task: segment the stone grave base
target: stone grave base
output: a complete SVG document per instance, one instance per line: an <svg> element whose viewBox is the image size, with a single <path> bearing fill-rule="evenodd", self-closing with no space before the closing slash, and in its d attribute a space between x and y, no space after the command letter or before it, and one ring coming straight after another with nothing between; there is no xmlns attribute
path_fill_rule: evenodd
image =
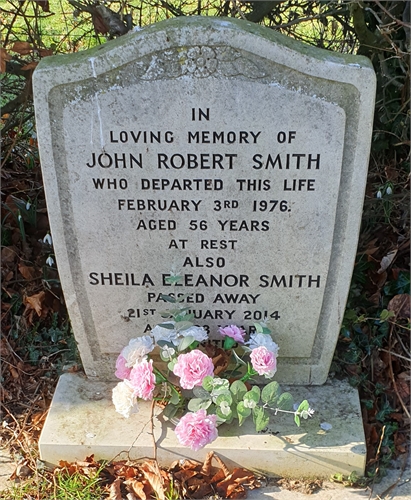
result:
<svg viewBox="0 0 411 500"><path fill-rule="evenodd" d="M180 445L173 431L173 425L162 420L159 407L155 409L154 430L158 460L161 465L170 465L174 460L187 458L203 461L207 453L213 449L229 467L239 466L270 475L301 477L327 477L336 472L348 474L355 470L359 475L364 473L366 452L358 393L346 382L331 380L322 386L295 386L290 389L296 401L307 399L316 411L313 418L302 421L300 429L295 425L292 415L280 414L273 416L266 431L257 434L250 418L240 428L235 425L219 427L219 438L202 450L195 452ZM88 379L81 375L65 373L60 377L47 419L39 441L41 459L49 464L58 465L60 460L71 461L83 460L92 453L97 460L141 459L153 457L153 439L150 420L151 402L141 402L139 412L126 419L116 413L111 401L111 390L116 382L104 382ZM324 432L319 425L324 422L331 424L333 428ZM284 392L288 387L282 386Z"/></svg>

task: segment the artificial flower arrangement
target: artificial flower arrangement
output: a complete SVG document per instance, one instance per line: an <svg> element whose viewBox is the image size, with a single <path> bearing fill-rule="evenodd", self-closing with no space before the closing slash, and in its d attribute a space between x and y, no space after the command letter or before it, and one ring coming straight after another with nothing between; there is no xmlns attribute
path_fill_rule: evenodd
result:
<svg viewBox="0 0 411 500"><path fill-rule="evenodd" d="M270 417L268 410L293 414L295 422L299 427L301 417L306 419L314 413L305 399L300 405L294 405L292 395L287 392L282 393L278 383L270 380L264 387L250 384L257 375L269 380L276 374L278 346L272 339L270 331L264 323L255 323L255 331L246 342L244 329L234 325L220 327L219 332L224 340L222 349L209 342L206 330L192 323L193 317L189 312L189 308L182 305L187 295L177 298L171 295L161 295L164 300L173 304L173 308L161 314L167 321L156 326L151 330L151 334L133 339L122 350L117 360L115 374L121 381L113 388L112 399L117 411L126 418L138 411L138 399L149 400L155 399L165 404L164 413L168 418L180 416L175 432L180 443L196 451L218 438L217 426L237 420L240 427L248 417L252 416L257 431L261 431L268 425ZM162 371L154 365L150 355L158 346L161 358L167 369ZM234 350L236 346L241 352ZM179 277L174 277L176 283Z"/></svg>

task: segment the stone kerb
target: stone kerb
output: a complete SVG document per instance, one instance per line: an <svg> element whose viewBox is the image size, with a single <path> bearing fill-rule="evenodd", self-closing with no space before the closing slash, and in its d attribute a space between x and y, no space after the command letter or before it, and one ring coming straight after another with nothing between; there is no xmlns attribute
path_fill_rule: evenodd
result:
<svg viewBox="0 0 411 500"><path fill-rule="evenodd" d="M278 381L297 384L321 384L326 380L345 307L356 250L367 168L376 80L370 63L366 58L333 54L306 46L253 24L229 19L189 18L162 22L84 53L43 59L34 74L34 93L40 153L56 257L66 302L87 375L111 379L117 354L130 338L147 333L160 319L158 313L165 305L156 299L164 290L164 277L173 265L187 276L181 291L198 293L190 304L198 315L198 323L211 329L234 322L251 331L253 323L267 317L272 321L275 340L281 345Z"/></svg>

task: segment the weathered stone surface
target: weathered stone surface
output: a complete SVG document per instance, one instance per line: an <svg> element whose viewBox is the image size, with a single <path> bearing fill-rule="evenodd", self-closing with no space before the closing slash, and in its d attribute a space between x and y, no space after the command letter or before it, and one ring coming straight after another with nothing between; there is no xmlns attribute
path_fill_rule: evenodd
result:
<svg viewBox="0 0 411 500"><path fill-rule="evenodd" d="M300 477L327 477L336 472L349 474L353 471L363 475L366 455L358 392L345 382L329 381L324 386L293 387L294 398L307 398L317 411L311 419L303 421L300 428L295 426L292 415L281 415L273 416L266 432L256 433L253 421L247 420L240 429L236 426L220 426L217 440L196 453L180 445L175 436L172 424L164 421L155 408L154 437L156 442L158 459L161 464L168 465L180 458L191 458L202 461L210 450L215 451L228 466L239 466L273 475ZM57 464L62 457L69 461L81 460L94 453L95 459L109 460L127 458L135 459L153 456L153 440L150 421L150 402L141 402L139 412L125 419L116 412L111 402L111 390L115 383L95 381L73 374L65 374L60 378L39 443L41 459L52 464ZM326 432L320 429L320 424L325 422L331 424L332 428Z"/></svg>
<svg viewBox="0 0 411 500"><path fill-rule="evenodd" d="M195 293L187 302L201 325L207 325L213 335L219 325L240 324L250 331L254 322L268 318L281 352L277 380L297 384L321 384L326 380L344 310L356 250L369 151L375 84L373 69L366 58L333 54L300 44L248 22L211 18L184 18L153 25L86 53L43 59L33 77L40 153L56 257L69 312L87 375L111 378L116 355L130 338L143 334L162 319L157 312L165 307L158 294L171 291L164 280L171 270L182 272L185 282L177 291Z"/></svg>

